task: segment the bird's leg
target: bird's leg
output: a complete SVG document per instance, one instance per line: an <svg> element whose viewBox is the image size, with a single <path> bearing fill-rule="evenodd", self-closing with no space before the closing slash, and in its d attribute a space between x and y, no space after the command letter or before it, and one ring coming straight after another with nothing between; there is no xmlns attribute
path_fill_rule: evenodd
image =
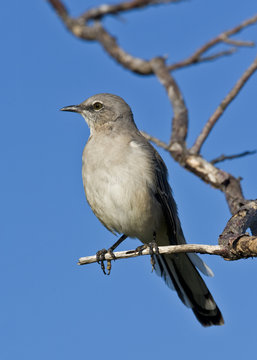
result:
<svg viewBox="0 0 257 360"><path fill-rule="evenodd" d="M135 252L139 253L138 254L138 255L142 255L143 250L147 249L149 247L148 244L144 244L139 246L135 249Z"/></svg>
<svg viewBox="0 0 257 360"><path fill-rule="evenodd" d="M127 236L123 234L108 250L107 252L111 255L112 255L113 259L114 260L115 260L115 256L113 252L113 250L115 250L127 237Z"/></svg>
<svg viewBox="0 0 257 360"><path fill-rule="evenodd" d="M113 252L127 237L127 236L123 234L108 250L104 249L100 250L96 253L96 258L98 265L99 263L101 264L101 268L104 274L106 275L105 267L104 265L105 255L108 253L112 258L112 260L115 260L116 258ZM107 275L110 275L111 269L111 260L107 260Z"/></svg>
<svg viewBox="0 0 257 360"><path fill-rule="evenodd" d="M147 248L149 248L149 251L151 258L152 271L153 271L155 267L155 263L154 254L159 254L159 250L156 241L156 233L154 230L153 235L153 241L147 244L142 245L136 248L135 251L138 252L138 255L142 255L143 250Z"/></svg>
<svg viewBox="0 0 257 360"><path fill-rule="evenodd" d="M154 230L153 235L153 242L152 242L148 244L150 249L151 262L152 268L152 273L155 268L155 261L154 254L159 254L159 251L158 246L156 242L156 233Z"/></svg>
<svg viewBox="0 0 257 360"><path fill-rule="evenodd" d="M97 251L96 256L96 260L98 264L101 264L101 268L104 274L106 275L104 262L105 258L105 253L106 255L107 251L106 249L102 249L102 250Z"/></svg>

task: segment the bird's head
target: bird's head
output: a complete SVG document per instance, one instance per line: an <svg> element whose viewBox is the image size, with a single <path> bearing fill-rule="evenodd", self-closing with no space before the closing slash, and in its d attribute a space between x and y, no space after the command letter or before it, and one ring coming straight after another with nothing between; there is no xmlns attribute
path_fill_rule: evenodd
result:
<svg viewBox="0 0 257 360"><path fill-rule="evenodd" d="M116 95L105 93L95 95L89 98L80 104L64 107L60 110L64 111L68 111L80 113L86 121L91 131L92 132L96 131L104 125L108 123L112 123L114 122L128 120L133 122L133 116L130 108L128 104L120 97Z"/></svg>

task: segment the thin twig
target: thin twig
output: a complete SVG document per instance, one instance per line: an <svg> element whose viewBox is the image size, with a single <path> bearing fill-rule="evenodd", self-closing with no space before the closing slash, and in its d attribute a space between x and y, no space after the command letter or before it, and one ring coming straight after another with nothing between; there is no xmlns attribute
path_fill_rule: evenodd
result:
<svg viewBox="0 0 257 360"><path fill-rule="evenodd" d="M64 17L67 16L68 16L68 12L66 7L65 6L62 2L63 1L57 0L48 0L48 1L54 9L59 16L64 20Z"/></svg>
<svg viewBox="0 0 257 360"><path fill-rule="evenodd" d="M235 159L246 156L255 154L257 151L257 150L252 150L254 151L246 151L238 154L230 155L225 155L223 154L216 158L210 161L212 165L213 164L216 164L222 162L226 160L230 160Z"/></svg>
<svg viewBox="0 0 257 360"><path fill-rule="evenodd" d="M233 45L240 47L241 46L248 47L252 47L256 44L254 42L250 41L248 41L236 40L225 37L223 40L223 42L228 44Z"/></svg>
<svg viewBox="0 0 257 360"><path fill-rule="evenodd" d="M140 131L143 136L149 141L150 141L154 143L158 146L166 150L169 150L169 145L155 137L152 136L143 131Z"/></svg>
<svg viewBox="0 0 257 360"><path fill-rule="evenodd" d="M226 254L226 251L224 247L219 245L211 245L189 244L184 244L182 245L162 246L158 248L160 254L188 253L196 253L216 255L220 255L222 256ZM115 252L114 253L116 259L120 259L131 258L143 255L150 255L150 248L144 249L139 255L139 252L135 250L129 250L125 251ZM78 260L78 265L83 265L97 262L96 255L92 256L82 257ZM112 255L105 253L105 260L111 260L113 259Z"/></svg>
<svg viewBox="0 0 257 360"><path fill-rule="evenodd" d="M208 56L201 56L197 58L191 58L191 57L181 61L175 63L168 66L168 70L171 71L182 69L186 67L191 66L196 64L200 64L204 62L209 62L220 58L224 56L228 56L234 54L238 49L234 47L228 50L218 52Z"/></svg>
<svg viewBox="0 0 257 360"><path fill-rule="evenodd" d="M237 95L247 81L253 74L257 69L257 56L249 67L243 74L232 89L223 100L221 103L207 122L190 150L192 154L197 154L199 153L204 142L208 136L210 132L220 117L228 106Z"/></svg>
<svg viewBox="0 0 257 360"><path fill-rule="evenodd" d="M197 63L202 62L202 55L208 51L211 48L220 43L224 42L224 39L228 39L231 36L237 33L238 33L245 28L256 23L257 21L257 15L256 15L251 18L242 22L242 23L235 27L220 34L206 43L196 51L189 57L186 59L176 63L169 65L168 68L171 71ZM239 46L240 45L234 43L234 46L235 45ZM211 61L214 58L210 58ZM228 55L227 53L223 55ZM243 45L241 44L240 44L241 47Z"/></svg>
<svg viewBox="0 0 257 360"><path fill-rule="evenodd" d="M172 105L174 115L172 121L172 132L170 144L176 143L182 145L182 147L185 147L185 141L187 136L188 126L188 113L182 93L177 83L170 73L167 67L163 58L155 58L151 60L152 68L155 74L161 83L165 87L168 96Z"/></svg>
<svg viewBox="0 0 257 360"><path fill-rule="evenodd" d="M182 1L183 0L134 0L130 1L124 2L117 4L105 4L101 5L98 7L90 9L80 16L80 19L85 21L97 19L101 19L103 17L107 15L115 15L121 12L123 12L145 7L152 5L158 5L164 3L174 3Z"/></svg>
<svg viewBox="0 0 257 360"><path fill-rule="evenodd" d="M200 58L199 57L198 63L206 62L208 61L212 61L224 56L228 56L234 54L238 49L235 47L232 48L228 50L218 52L208 56L204 56Z"/></svg>

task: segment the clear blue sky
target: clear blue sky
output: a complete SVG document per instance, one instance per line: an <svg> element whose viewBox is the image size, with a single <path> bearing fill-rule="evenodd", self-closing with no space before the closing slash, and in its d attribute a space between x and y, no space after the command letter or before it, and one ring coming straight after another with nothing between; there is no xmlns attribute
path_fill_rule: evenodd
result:
<svg viewBox="0 0 257 360"><path fill-rule="evenodd" d="M204 260L212 267L216 277L205 279L223 313L226 324L222 327L202 328L191 313L151 270L148 257L114 262L111 277L104 276L96 264L80 267L75 264L79 257L93 254L101 248L110 246L116 239L95 218L85 200L81 176L81 155L90 132L82 118L74 114L58 112L59 108L82 101L95 93L108 92L119 94L131 105L139 128L167 141L170 133L171 108L164 90L154 77L141 77L124 70L105 54L98 44L82 42L68 33L46 1L17 1L2 2L1 32L2 36L1 75L1 188L1 294L0 357L5 360L24 359L73 359L82 357L88 359L142 359L180 359L255 358L257 289L256 282L256 259L229 263L217 257L203 256ZM146 58L167 54L170 62L182 59L215 35L236 25L256 12L256 1L219 0L215 1L191 0L181 4L161 6L121 15L124 21L110 17L104 23L129 53ZM219 103L256 56L256 49L243 48L235 55L215 62L178 71L174 75L182 89L189 109L190 124L189 143L193 142L203 125ZM224 196L181 168L164 152L159 150L166 162L184 230L188 242L214 244L230 216ZM230 154L257 148L257 110L256 106L257 80L256 74L221 118L203 149L204 154L209 160L223 153ZM220 167L244 178L242 184L246 198L256 198L257 155L224 163ZM66 4L74 16L102 1L66 0ZM236 38L257 41L257 27L252 26ZM120 248L129 249L140 245L136 240L129 240Z"/></svg>

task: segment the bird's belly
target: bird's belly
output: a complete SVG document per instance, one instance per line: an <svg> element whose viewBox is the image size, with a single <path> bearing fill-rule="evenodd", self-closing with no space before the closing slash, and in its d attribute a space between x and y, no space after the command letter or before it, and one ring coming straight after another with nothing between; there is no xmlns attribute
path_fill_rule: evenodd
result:
<svg viewBox="0 0 257 360"><path fill-rule="evenodd" d="M145 177L138 174L130 174L129 169L125 169L117 171L112 166L112 173L99 167L88 174L85 168L83 171L83 179L86 196L89 204L97 217L110 231L125 234L130 237L135 237L146 243L153 241L153 234L160 226L162 218L162 213L160 205L147 185Z"/></svg>

